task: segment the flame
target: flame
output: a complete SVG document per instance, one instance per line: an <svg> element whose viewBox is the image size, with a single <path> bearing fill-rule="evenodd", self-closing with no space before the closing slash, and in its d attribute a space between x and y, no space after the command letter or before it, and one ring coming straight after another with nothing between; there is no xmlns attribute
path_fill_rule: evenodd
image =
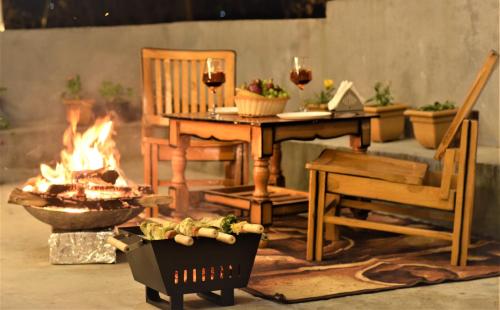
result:
<svg viewBox="0 0 500 310"><path fill-rule="evenodd" d="M97 119L93 126L89 128L83 133L77 131L77 125L79 118L79 112L77 111L70 114L70 125L65 131L63 137L63 142L64 148L61 152L59 161L54 168L46 164L41 164L40 169L41 175L28 182L28 184L23 187L23 191L44 193L48 191L49 187L54 184L58 185L83 183L85 196L89 198L98 198L102 196L110 197L112 194L92 189L92 186L101 185L84 179L83 181L75 178L78 173L93 171L103 171L114 170L120 175L113 186L122 187L129 186L130 182L123 177L123 174L119 168L119 160L120 156L112 137L114 133L113 128L113 122L107 117Z"/></svg>

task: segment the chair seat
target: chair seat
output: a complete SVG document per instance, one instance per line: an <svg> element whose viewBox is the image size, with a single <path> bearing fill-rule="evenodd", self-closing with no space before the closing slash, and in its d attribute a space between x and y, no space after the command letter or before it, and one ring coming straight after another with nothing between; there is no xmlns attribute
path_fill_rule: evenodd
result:
<svg viewBox="0 0 500 310"><path fill-rule="evenodd" d="M423 163L391 158L344 151L332 150L324 150L318 159L306 165L308 169L370 178L383 180L398 183L417 185L422 185L428 168L427 164Z"/></svg>

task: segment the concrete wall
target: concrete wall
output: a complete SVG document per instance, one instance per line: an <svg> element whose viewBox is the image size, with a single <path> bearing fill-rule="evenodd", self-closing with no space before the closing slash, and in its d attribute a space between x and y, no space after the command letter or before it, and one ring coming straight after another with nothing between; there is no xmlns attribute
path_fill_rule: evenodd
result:
<svg viewBox="0 0 500 310"><path fill-rule="evenodd" d="M287 88L295 98L288 108L293 109L297 104L298 92L288 80L290 58L297 54L308 55L312 63L315 79L308 89L312 91L320 88L322 78L347 79L355 81L357 88L367 97L371 95L371 88L375 81L390 81L397 100L417 106L440 100L450 99L461 103L489 48L499 49L499 0L377 0L336 0L328 2L327 19L205 22L191 22L138 26L39 30L8 30L0 35L0 84L9 87L3 103L3 109L16 126L36 122L62 122L63 110L59 97L66 77L79 72L91 96L97 97L97 90L102 80L111 79L133 87L136 91L135 102L139 106L140 90L140 71L139 52L141 47L208 49L222 48L236 50L238 54L237 77L238 83L257 77L273 77ZM480 144L499 146L499 81L497 69L476 107L481 111Z"/></svg>

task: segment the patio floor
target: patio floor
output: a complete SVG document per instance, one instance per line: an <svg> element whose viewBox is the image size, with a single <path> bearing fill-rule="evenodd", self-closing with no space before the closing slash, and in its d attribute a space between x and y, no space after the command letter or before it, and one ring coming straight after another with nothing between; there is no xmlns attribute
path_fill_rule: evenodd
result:
<svg viewBox="0 0 500 310"><path fill-rule="evenodd" d="M16 184L8 184L0 186L1 208L0 216L1 229L0 252L0 308L5 309L155 309L145 302L143 287L133 279L127 263L122 258L120 263L109 265L84 265L58 266L49 264L47 239L50 233L50 227L36 220L19 206L7 204L8 194ZM481 309L499 309L499 278L488 279L411 288L373 294L353 296L321 301L290 305L283 305L257 298L240 290L236 290L236 305L230 309L284 309L285 307L295 309L401 309L402 304L407 309L473 309L480 305ZM194 295L188 295L185 299L185 309L212 309L213 305L200 299ZM133 162L124 164L124 169L132 179L140 181L142 170Z"/></svg>

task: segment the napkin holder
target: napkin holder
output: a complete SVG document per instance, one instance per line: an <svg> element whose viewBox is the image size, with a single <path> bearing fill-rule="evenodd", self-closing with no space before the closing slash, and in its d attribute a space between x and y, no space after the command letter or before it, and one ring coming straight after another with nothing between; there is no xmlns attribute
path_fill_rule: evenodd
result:
<svg viewBox="0 0 500 310"><path fill-rule="evenodd" d="M328 108L330 111L341 112L354 112L363 110L363 106L364 98L358 93L353 84L353 82L347 81L343 81L340 85L338 90L335 95L328 104Z"/></svg>

